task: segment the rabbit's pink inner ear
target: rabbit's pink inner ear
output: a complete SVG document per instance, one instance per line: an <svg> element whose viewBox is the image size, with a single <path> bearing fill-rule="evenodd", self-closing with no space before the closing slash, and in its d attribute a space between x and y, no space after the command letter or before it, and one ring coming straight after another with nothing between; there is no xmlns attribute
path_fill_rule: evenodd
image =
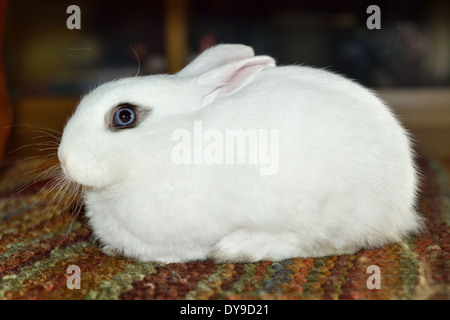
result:
<svg viewBox="0 0 450 320"><path fill-rule="evenodd" d="M231 76L225 84L217 89L221 96L225 96L233 92L243 86L252 79L252 76L255 75L258 71L262 70L261 65L248 65L241 68L231 75Z"/></svg>
<svg viewBox="0 0 450 320"><path fill-rule="evenodd" d="M213 90L205 97L207 102L209 103L215 100L215 99L229 95L238 90L253 80L257 73L271 66L275 66L275 62L271 57L265 56L256 57L232 63L217 69L211 70L209 75L205 75L203 81L207 84L213 86Z"/></svg>

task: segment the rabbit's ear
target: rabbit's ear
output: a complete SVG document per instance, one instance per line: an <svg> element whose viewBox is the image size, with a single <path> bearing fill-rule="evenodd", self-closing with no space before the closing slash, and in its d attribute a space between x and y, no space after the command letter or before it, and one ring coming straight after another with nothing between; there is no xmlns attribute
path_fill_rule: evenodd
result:
<svg viewBox="0 0 450 320"><path fill-rule="evenodd" d="M193 60L192 62L179 72L178 71L177 75L182 76L196 76L213 68L235 61L244 59L249 58L254 56L254 52L252 48L248 46L236 44L220 44L222 45L217 45L206 50Z"/></svg>
<svg viewBox="0 0 450 320"><path fill-rule="evenodd" d="M249 83L253 80L257 73L269 67L274 67L275 63L274 59L268 56L258 56L229 63L225 65L215 68L204 73L199 76L197 84L201 86L209 87L210 89L209 93L204 96L203 105L208 104L221 97L227 96L235 92Z"/></svg>

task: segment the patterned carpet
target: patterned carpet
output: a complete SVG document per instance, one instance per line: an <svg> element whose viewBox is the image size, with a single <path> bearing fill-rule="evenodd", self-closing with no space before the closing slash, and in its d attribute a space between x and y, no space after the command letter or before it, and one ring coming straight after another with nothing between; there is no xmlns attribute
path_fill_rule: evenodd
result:
<svg viewBox="0 0 450 320"><path fill-rule="evenodd" d="M51 200L57 198L57 191L45 184L50 180L33 182L44 167L35 159L4 167L0 173L0 299L208 299L212 300L233 299L391 299L449 299L449 263L450 241L449 233L450 211L450 159L436 160L420 159L419 163L423 176L423 189L420 200L420 210L427 219L426 231L417 237L373 251L362 251L352 255L333 256L313 259L290 259L275 263L269 261L247 264L218 264L208 261L178 264L142 263L124 258L110 257L101 253L81 212L75 215L75 210L62 210L63 204ZM367 268L372 265L379 266L379 288L370 289L367 284L376 284L376 273ZM68 269L72 265L79 266L79 272ZM80 284L80 288L69 289L70 285ZM73 277L79 274L79 281Z"/></svg>

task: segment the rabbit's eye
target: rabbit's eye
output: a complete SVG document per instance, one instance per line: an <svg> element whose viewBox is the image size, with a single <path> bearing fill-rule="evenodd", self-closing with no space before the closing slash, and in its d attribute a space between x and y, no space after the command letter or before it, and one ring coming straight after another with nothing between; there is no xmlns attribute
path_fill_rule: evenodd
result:
<svg viewBox="0 0 450 320"><path fill-rule="evenodd" d="M129 129L134 128L142 123L152 111L152 108L148 107L137 106L133 104L127 103L121 103L105 115L105 124L107 128L111 131L115 132L124 129Z"/></svg>
<svg viewBox="0 0 450 320"><path fill-rule="evenodd" d="M123 128L127 128L131 126L135 123L137 119L137 115L135 110L133 106L131 105L125 104L117 107L114 113L112 121L112 127L116 128L117 129Z"/></svg>

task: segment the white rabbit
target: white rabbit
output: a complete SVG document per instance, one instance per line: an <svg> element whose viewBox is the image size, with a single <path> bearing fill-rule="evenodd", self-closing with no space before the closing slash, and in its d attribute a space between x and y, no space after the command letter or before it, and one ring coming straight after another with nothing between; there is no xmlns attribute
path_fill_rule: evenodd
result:
<svg viewBox="0 0 450 320"><path fill-rule="evenodd" d="M414 209L418 180L408 135L388 107L367 89L343 77L327 71L298 66L276 67L273 58L266 56L254 56L252 48L241 45L219 45L206 50L178 74L145 76L121 79L101 85L83 98L64 130L58 154L63 171L68 179L85 186L84 202L91 227L107 253L117 253L143 261L181 262L211 258L218 262L252 262L262 260L278 260L296 257L314 257L352 253L365 248L376 248L418 231L421 225L421 218ZM261 169L268 163L176 163L172 157L178 142L173 139L174 132L181 129L195 137L195 123L200 123L203 130L262 130L279 133L265 153L278 149L276 173L261 175Z"/></svg>

